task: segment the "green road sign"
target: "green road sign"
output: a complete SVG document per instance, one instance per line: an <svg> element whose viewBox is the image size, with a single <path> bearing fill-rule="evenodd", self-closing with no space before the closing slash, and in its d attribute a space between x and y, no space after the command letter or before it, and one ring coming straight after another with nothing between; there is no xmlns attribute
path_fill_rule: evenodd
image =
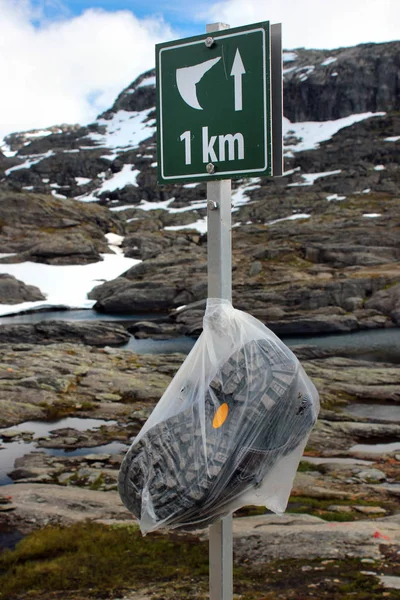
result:
<svg viewBox="0 0 400 600"><path fill-rule="evenodd" d="M238 177L272 175L270 52L270 28L269 21L248 26L226 30L156 45L158 150L158 183L192 181L205 181Z"/></svg>

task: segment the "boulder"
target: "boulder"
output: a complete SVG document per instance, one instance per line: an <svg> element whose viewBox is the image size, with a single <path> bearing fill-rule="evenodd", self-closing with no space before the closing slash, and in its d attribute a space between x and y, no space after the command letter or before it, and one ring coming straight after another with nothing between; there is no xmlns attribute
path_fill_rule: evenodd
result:
<svg viewBox="0 0 400 600"><path fill-rule="evenodd" d="M277 336L300 335L311 335L319 333L349 332L359 330L359 325L358 320L353 315L336 315L327 313L326 315L317 315L307 314L297 315L289 315L285 320L273 321L267 324Z"/></svg>
<svg viewBox="0 0 400 600"><path fill-rule="evenodd" d="M154 282L140 282L136 283L125 280L122 282L115 280L106 285L97 287L87 296L90 298L99 298L94 307L95 310L112 314L130 314L166 311L170 308L179 304L176 300L178 293L177 287L169 285L161 285Z"/></svg>
<svg viewBox="0 0 400 600"><path fill-rule="evenodd" d="M85 264L102 261L103 260L95 245L91 240L86 238L82 234L76 233L75 234L59 235L52 235L49 240L44 241L32 246L29 250L21 254L21 259L45 264L62 265Z"/></svg>
<svg viewBox="0 0 400 600"><path fill-rule="evenodd" d="M164 339L177 336L181 333L178 328L172 324L168 323L157 323L149 321L139 321L127 327L128 332L132 334L135 338L140 339L152 338L153 339Z"/></svg>
<svg viewBox="0 0 400 600"><path fill-rule="evenodd" d="M18 304L24 302L31 302L45 300L45 297L37 286L28 285L21 281L16 279L14 276L7 274L0 274L0 304Z"/></svg>
<svg viewBox="0 0 400 600"><path fill-rule="evenodd" d="M82 343L95 346L115 345L119 345L127 343L130 337L129 333L121 326L113 323L85 321L76 322L70 321L44 321L40 323L26 324L3 324L0 330L0 343L25 343L28 339L29 343L44 344L52 344L60 342Z"/></svg>
<svg viewBox="0 0 400 600"><path fill-rule="evenodd" d="M358 473L356 478L364 482L371 483L381 482L386 481L387 478L385 473L379 469L371 468L372 469L367 469Z"/></svg>
<svg viewBox="0 0 400 600"><path fill-rule="evenodd" d="M400 325L400 283L387 287L389 288L377 292L365 303L365 307L369 309L375 309L382 313L390 315L393 321L396 325Z"/></svg>
<svg viewBox="0 0 400 600"><path fill-rule="evenodd" d="M86 204L73 200L62 200L46 195L0 191L0 253L21 253L16 257L6 257L0 260L4 262L19 262L29 260L51 264L83 264L101 260L100 254L110 252L105 234L111 231L123 234L123 226L120 218L106 209L94 204Z"/></svg>
<svg viewBox="0 0 400 600"><path fill-rule="evenodd" d="M159 233L155 234L144 232L133 233L125 237L122 245L125 255L125 256L144 260L149 258L153 258L162 252L172 244L172 239Z"/></svg>

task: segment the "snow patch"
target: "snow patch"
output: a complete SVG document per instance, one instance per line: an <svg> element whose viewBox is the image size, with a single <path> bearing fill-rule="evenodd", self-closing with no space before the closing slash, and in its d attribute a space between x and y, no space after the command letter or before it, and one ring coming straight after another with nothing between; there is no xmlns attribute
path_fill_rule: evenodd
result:
<svg viewBox="0 0 400 600"><path fill-rule="evenodd" d="M172 231L189 230L196 230L201 234L203 234L207 232L207 217L203 217L205 218L200 219L193 223L187 225L179 226L167 226L163 229Z"/></svg>
<svg viewBox="0 0 400 600"><path fill-rule="evenodd" d="M284 131L284 136L294 136L300 139L299 144L289 144L285 146L285 150L296 152L318 148L320 143L328 140L341 129L348 127L358 122L374 117L384 116L386 112L378 112L376 113L368 112L366 113L356 114L336 120L321 122L306 122L292 123L286 118L283 119Z"/></svg>
<svg viewBox="0 0 400 600"><path fill-rule="evenodd" d="M140 173L140 171L134 169L134 165L130 164L124 164L122 170L103 182L100 187L95 190L95 191L88 194L77 197L77 200L88 202L97 201L100 195L105 192L111 192L119 189L123 189L125 186L130 185L137 187L137 177Z"/></svg>
<svg viewBox="0 0 400 600"><path fill-rule="evenodd" d="M346 196L340 196L336 193L334 194L333 194L326 196L326 200L331 201L341 201L346 199Z"/></svg>
<svg viewBox="0 0 400 600"><path fill-rule="evenodd" d="M374 168L375 171L382 171L386 169L387 168L383 165L376 165Z"/></svg>
<svg viewBox="0 0 400 600"><path fill-rule="evenodd" d="M362 215L363 217L372 218L380 217L382 215L379 213L366 213Z"/></svg>
<svg viewBox="0 0 400 600"><path fill-rule="evenodd" d="M189 205L179 208L167 208L168 212L172 214L186 212L195 210L199 209L203 209L207 208L207 200L197 200L195 201L191 201Z"/></svg>
<svg viewBox="0 0 400 600"><path fill-rule="evenodd" d="M292 52L284 51L282 57L283 55L283 62L291 62L296 60L298 56L295 52Z"/></svg>
<svg viewBox="0 0 400 600"><path fill-rule="evenodd" d="M4 155L5 157L10 158L14 157L17 154L18 150L12 151L10 146L6 143L4 139L0 139L0 150Z"/></svg>
<svg viewBox="0 0 400 600"><path fill-rule="evenodd" d="M116 150L123 150L132 149L136 147L143 141L153 135L155 131L155 123L154 119L148 120L149 114L154 111L154 107L137 112L121 110L114 114L111 120L101 119L97 121L98 125L106 127L106 134L93 133L88 136L91 139L99 146L110 148Z"/></svg>
<svg viewBox="0 0 400 600"><path fill-rule="evenodd" d="M112 232L108 232L110 233L105 234L105 236L108 242L109 247L115 254L119 255L123 255L123 251L121 247L122 243L124 239L124 236L119 235Z"/></svg>
<svg viewBox="0 0 400 600"><path fill-rule="evenodd" d="M51 193L55 198L64 200L67 199L67 196L57 193L55 190L52 190Z"/></svg>
<svg viewBox="0 0 400 600"><path fill-rule="evenodd" d="M286 74L294 71L298 68L295 66L291 67L288 68L284 69L283 69L282 73L284 74L282 75L286 75Z"/></svg>
<svg viewBox="0 0 400 600"><path fill-rule="evenodd" d="M149 77L143 80L142 81L137 87L137 89L141 87L151 86L149 85L155 86L156 84L156 80L155 76L151 76L153 77Z"/></svg>
<svg viewBox="0 0 400 600"><path fill-rule="evenodd" d="M28 132L24 133L24 138L31 138L46 137L52 134L53 133L52 131L44 130L36 130L38 131Z"/></svg>
<svg viewBox="0 0 400 600"><path fill-rule="evenodd" d="M123 211L130 209L137 209L139 205L137 204L130 204L132 205L127 205L116 207L110 207L109 210L114 212L118 212Z"/></svg>
<svg viewBox="0 0 400 600"><path fill-rule="evenodd" d="M91 182L92 180L93 179L82 177L75 177L75 180L78 186L85 185Z"/></svg>
<svg viewBox="0 0 400 600"><path fill-rule="evenodd" d="M333 175L340 174L342 170L338 169L340 170L335 170L330 172L326 172L307 174L303 174L301 175L304 180L305 178L305 183L292 183L287 185L287 187L294 187L309 186L314 184L314 183L317 179Z"/></svg>
<svg viewBox="0 0 400 600"><path fill-rule="evenodd" d="M396 142L400 140L400 136L390 136L392 137L388 137L384 139L384 141L391 142Z"/></svg>
<svg viewBox="0 0 400 600"><path fill-rule="evenodd" d="M43 154L41 154L31 155L29 159L28 159L23 163L19 165L14 166L10 168L5 171L5 175L7 176L14 171L22 169L26 169L29 168L35 164L36 164L44 159L49 157L53 155L55 153L51 150Z"/></svg>
<svg viewBox="0 0 400 600"><path fill-rule="evenodd" d="M60 266L29 262L13 264L0 264L0 273L9 273L26 284L37 286L47 297L45 301L27 302L16 305L0 305L0 315L13 314L26 310L31 310L45 307L64 306L71 308L90 308L95 304L95 300L88 300L87 295L95 286L105 281L112 280L125 272L130 268L142 261L114 254L102 254L103 260L96 263L85 265L74 265Z"/></svg>
<svg viewBox="0 0 400 600"><path fill-rule="evenodd" d="M300 171L301 169L301 167L296 167L296 168L283 172L283 177L288 176Z"/></svg>
<svg viewBox="0 0 400 600"><path fill-rule="evenodd" d="M111 178L104 181L100 188L95 191L98 195L106 191L114 191L117 189L121 189L128 185L132 185L137 187L137 177L141 171L134 169L134 165L130 164L124 164L122 170L112 176Z"/></svg>
<svg viewBox="0 0 400 600"><path fill-rule="evenodd" d="M328 65L333 63L337 61L337 58L333 57L329 57L321 63L321 66L328 66Z"/></svg>
<svg viewBox="0 0 400 600"><path fill-rule="evenodd" d="M270 225L289 220L306 219L310 218L311 216L310 214L302 213L297 213L287 217L274 220L265 223L266 225Z"/></svg>
<svg viewBox="0 0 400 600"><path fill-rule="evenodd" d="M173 202L175 198L171 198L169 199L164 201L156 202L149 202L143 199L141 200L140 204L135 207L140 209L146 211L161 209L164 210L167 210L169 205Z"/></svg>
<svg viewBox="0 0 400 600"><path fill-rule="evenodd" d="M297 69L298 74L299 72L299 78L301 82L306 81L311 73L315 70L315 66L313 65L306 65L308 66L301 67Z"/></svg>
<svg viewBox="0 0 400 600"><path fill-rule="evenodd" d="M247 194L251 190L260 188L260 178L251 178L242 185L237 188L232 194L232 212L236 211L242 206L247 204L251 201Z"/></svg>

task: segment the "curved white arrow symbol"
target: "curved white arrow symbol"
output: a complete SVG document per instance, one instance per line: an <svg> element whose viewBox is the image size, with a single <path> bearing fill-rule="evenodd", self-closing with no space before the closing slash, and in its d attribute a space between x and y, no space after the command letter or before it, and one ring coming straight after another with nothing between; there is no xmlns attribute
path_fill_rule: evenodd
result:
<svg viewBox="0 0 400 600"><path fill-rule="evenodd" d="M176 70L176 80L179 92L184 101L193 108L199 110L203 110L202 106L199 104L197 96L196 84L199 82L206 72L210 70L222 57L218 57L193 66L181 68Z"/></svg>

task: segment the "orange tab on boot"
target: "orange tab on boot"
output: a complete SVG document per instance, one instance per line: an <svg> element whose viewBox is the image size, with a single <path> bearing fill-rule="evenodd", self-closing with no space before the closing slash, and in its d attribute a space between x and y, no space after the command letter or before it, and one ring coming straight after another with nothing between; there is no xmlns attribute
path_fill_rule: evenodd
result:
<svg viewBox="0 0 400 600"><path fill-rule="evenodd" d="M212 425L214 429L221 427L226 420L228 416L229 410L229 408L227 403L223 403L218 409L215 414Z"/></svg>

